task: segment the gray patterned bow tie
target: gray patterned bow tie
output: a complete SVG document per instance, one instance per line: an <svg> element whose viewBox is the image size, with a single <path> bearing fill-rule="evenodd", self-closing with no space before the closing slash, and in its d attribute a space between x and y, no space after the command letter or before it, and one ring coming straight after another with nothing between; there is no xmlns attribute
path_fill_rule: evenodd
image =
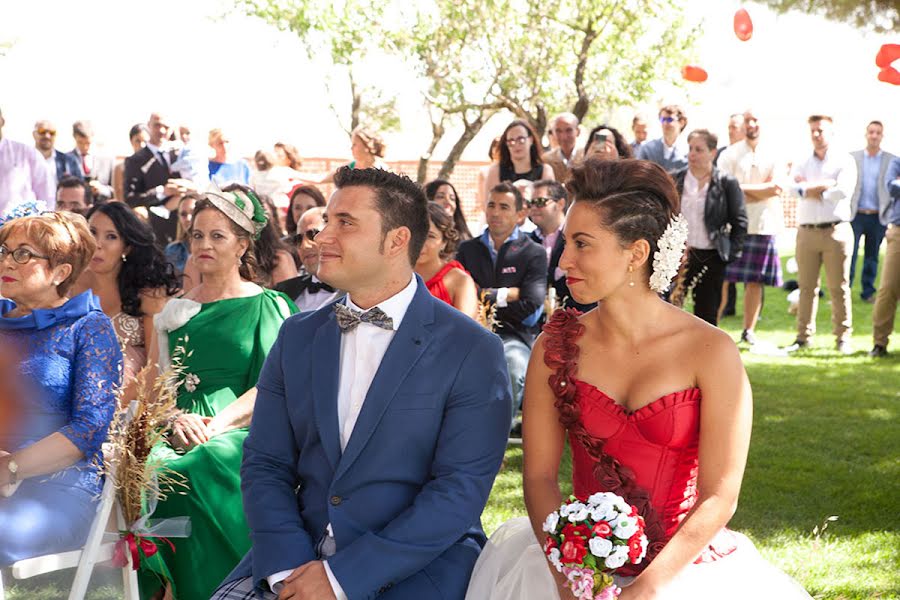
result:
<svg viewBox="0 0 900 600"><path fill-rule="evenodd" d="M376 307L364 312L357 311L349 307L342 303L334 304L334 309L336 316L338 325L342 332L353 331L362 321L387 330L393 330L393 321L380 308Z"/></svg>

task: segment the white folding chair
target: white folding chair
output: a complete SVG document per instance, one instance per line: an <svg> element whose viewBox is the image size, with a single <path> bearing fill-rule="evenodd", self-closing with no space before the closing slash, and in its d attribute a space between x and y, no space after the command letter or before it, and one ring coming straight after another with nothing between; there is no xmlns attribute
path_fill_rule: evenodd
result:
<svg viewBox="0 0 900 600"><path fill-rule="evenodd" d="M122 513L116 501L115 484L116 471L114 466L107 475L95 516L91 526L83 549L29 558L12 564L12 575L14 579L26 579L39 575L65 569L78 568L67 600L83 600L94 568L96 564L110 561L113 557L115 546L120 537L117 531L127 529ZM136 571L132 568L127 551L128 563L122 569L125 600L139 600L139 595ZM116 531L107 531L113 509L115 507ZM125 416L126 421L130 421L136 409L136 402L132 402ZM2 581L0 581L0 600L4 598Z"/></svg>

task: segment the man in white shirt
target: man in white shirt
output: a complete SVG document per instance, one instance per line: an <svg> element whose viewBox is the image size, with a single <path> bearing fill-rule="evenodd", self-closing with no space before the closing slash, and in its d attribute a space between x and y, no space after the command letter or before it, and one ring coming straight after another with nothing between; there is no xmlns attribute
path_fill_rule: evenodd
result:
<svg viewBox="0 0 900 600"><path fill-rule="evenodd" d="M286 320L263 368L241 472L244 506L254 546L214 595L213 600L294 598L322 600L372 597L463 600L471 572L485 539L479 520L504 454L510 420L510 389L501 340L471 319L431 295L413 268L428 232L427 203L422 189L410 180L382 169L338 169L333 180L337 188L327 207L325 228L315 237L319 247L319 278L348 295L329 306Z"/></svg>
<svg viewBox="0 0 900 600"><path fill-rule="evenodd" d="M313 207L302 214L297 225L297 232L294 237L294 242L304 268L305 272L297 277L283 281L275 286L276 291L281 291L293 299L299 311L314 311L344 295L342 292L323 282L316 276L319 264L318 245L314 238L325 228L324 219L325 207Z"/></svg>
<svg viewBox="0 0 900 600"><path fill-rule="evenodd" d="M790 193L799 197L797 209L798 231L796 241L796 254L800 295L797 320L797 339L787 350L792 351L807 347L815 329L820 273L823 264L831 301L833 330L836 340L836 349L843 354L853 353L849 343L852 332L851 297L849 283L850 263L854 238L851 224L851 199L857 180L857 168L850 154L830 147L833 128L833 118L823 115L813 115L808 120L814 152L805 159L794 163L790 174L795 184Z"/></svg>
<svg viewBox="0 0 900 600"><path fill-rule="evenodd" d="M0 111L0 217L10 207L23 202L44 201L52 211L55 201L55 180L51 180L45 162L42 157L34 148L22 143L13 141L3 137L2 132L5 121Z"/></svg>

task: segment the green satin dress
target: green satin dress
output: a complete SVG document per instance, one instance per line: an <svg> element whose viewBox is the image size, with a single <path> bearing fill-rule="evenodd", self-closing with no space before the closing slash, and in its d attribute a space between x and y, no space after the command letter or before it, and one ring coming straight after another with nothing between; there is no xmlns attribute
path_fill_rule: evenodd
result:
<svg viewBox="0 0 900 600"><path fill-rule="evenodd" d="M175 552L164 542L158 542L158 554L142 561L140 577L142 599L151 597L165 581L171 581L176 600L206 600L252 546L243 510L240 486L241 447L249 429L243 428L222 433L184 454L177 454L166 442L153 448L152 459L161 458L167 467L186 478L188 489L171 491L159 503L151 519L189 516L191 521L191 535L186 538L171 538ZM284 320L297 310L291 300L279 292L266 290L253 297L227 299L201 305L190 301L175 299L175 308L188 306L188 313L196 312L185 324L168 332L170 355L180 346L184 348L184 370L177 403L182 411L213 417L256 384L260 370Z"/></svg>

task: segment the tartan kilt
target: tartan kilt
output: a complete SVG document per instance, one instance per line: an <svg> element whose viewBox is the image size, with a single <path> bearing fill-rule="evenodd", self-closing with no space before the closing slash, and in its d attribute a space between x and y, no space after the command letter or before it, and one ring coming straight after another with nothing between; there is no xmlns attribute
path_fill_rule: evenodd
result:
<svg viewBox="0 0 900 600"><path fill-rule="evenodd" d="M769 235L751 235L746 236L743 246L743 253L741 258L727 265L725 275L725 279L730 282L750 282L779 287L782 285L782 273L779 255L775 246L775 236Z"/></svg>

